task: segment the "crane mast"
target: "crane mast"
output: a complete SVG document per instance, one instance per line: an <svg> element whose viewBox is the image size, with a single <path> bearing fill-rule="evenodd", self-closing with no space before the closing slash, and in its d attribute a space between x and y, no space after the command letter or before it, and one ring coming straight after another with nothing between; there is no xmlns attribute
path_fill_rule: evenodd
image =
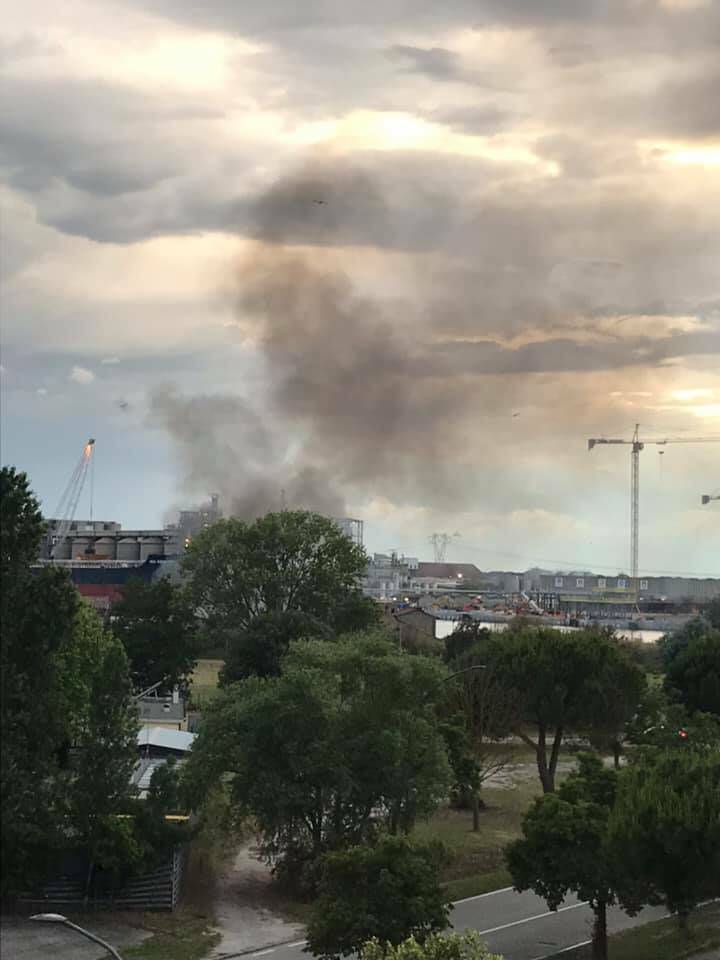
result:
<svg viewBox="0 0 720 960"><path fill-rule="evenodd" d="M685 437L653 439L641 440L639 432L640 425L635 423L635 428L631 439L592 438L588 440L588 450L592 451L596 445L631 445L631 499L630 522L630 565L632 581L636 584L639 576L639 528L640 506L640 454L646 445L656 445L663 446L670 443L687 443L720 442L720 436L698 437L689 438ZM703 496L702 503L706 503L717 498L710 496Z"/></svg>
<svg viewBox="0 0 720 960"><path fill-rule="evenodd" d="M49 553L50 560L54 559L57 547L66 537L70 530L85 483L91 463L95 439L90 437L84 446L82 454L60 499L55 515L59 522L52 535Z"/></svg>
<svg viewBox="0 0 720 960"><path fill-rule="evenodd" d="M639 439L639 425L636 424L632 442L631 461L631 577L635 583L639 573L639 512L640 456L643 446Z"/></svg>

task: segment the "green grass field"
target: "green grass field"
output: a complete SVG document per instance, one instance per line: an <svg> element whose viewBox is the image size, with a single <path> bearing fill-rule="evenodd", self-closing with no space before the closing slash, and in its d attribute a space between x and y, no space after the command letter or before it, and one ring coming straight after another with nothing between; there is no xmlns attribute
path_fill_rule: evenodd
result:
<svg viewBox="0 0 720 960"><path fill-rule="evenodd" d="M448 848L453 860L442 872L443 884L451 899L455 900L509 886L511 881L505 866L504 849L508 842L520 835L522 818L532 799L541 793L540 780L520 782L515 788L484 788L481 795L486 805L481 811L479 833L472 832L472 812L442 808L427 821L419 823L413 835L420 843L438 839Z"/></svg>
<svg viewBox="0 0 720 960"><path fill-rule="evenodd" d="M714 903L697 910L691 917L689 935L679 930L676 919L670 918L650 923L624 932L609 939L609 960L692 960L711 960L720 956L720 903ZM563 960L591 960L590 945L556 955Z"/></svg>
<svg viewBox="0 0 720 960"><path fill-rule="evenodd" d="M221 659L199 659L191 679L190 695L193 708L201 710L217 696L218 692L217 684L219 672L223 664Z"/></svg>

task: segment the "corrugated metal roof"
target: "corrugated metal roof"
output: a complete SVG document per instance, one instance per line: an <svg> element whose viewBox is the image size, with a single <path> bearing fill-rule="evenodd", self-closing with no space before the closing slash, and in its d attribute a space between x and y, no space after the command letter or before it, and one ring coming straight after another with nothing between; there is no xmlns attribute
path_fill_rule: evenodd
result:
<svg viewBox="0 0 720 960"><path fill-rule="evenodd" d="M175 730L163 727L153 726L155 727L144 727L138 732L137 741L139 746L149 746L186 752L190 750L196 735L185 731Z"/></svg>

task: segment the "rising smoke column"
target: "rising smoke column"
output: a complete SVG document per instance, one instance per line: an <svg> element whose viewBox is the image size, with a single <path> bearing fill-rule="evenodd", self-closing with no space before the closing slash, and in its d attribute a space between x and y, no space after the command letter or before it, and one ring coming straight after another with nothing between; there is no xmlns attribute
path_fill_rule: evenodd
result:
<svg viewBox="0 0 720 960"><path fill-rule="evenodd" d="M391 312L398 307L358 294L332 246L346 239L354 209L371 222L370 235L380 243L386 238L389 227L380 193L367 176L324 168L290 176L261 197L253 211L254 249L238 264L235 277L237 325L261 354L268 381L268 395L259 409L238 396L185 396L166 386L151 395L151 420L167 429L181 450L187 490L199 494L218 489L235 514L251 517L277 507L283 494L286 504L338 515L345 511L347 494L366 499L381 492L410 496L446 486L439 451L464 400L436 376L426 350L427 323L418 315L399 317Z"/></svg>

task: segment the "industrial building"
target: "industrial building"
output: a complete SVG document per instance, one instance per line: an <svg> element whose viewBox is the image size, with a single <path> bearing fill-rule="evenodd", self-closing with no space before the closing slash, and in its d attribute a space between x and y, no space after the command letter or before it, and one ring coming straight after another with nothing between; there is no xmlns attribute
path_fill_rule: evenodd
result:
<svg viewBox="0 0 720 960"><path fill-rule="evenodd" d="M650 577L640 577L635 583L629 575L621 573L615 576L599 575L584 571L545 573L540 575L534 596L543 608L574 613L586 612L593 616L629 614L636 608L660 611L676 605L705 603L720 597L720 578Z"/></svg>
<svg viewBox="0 0 720 960"><path fill-rule="evenodd" d="M345 517L343 518L334 518L336 523L349 539L358 546L362 547L364 544L364 522L359 519Z"/></svg>
<svg viewBox="0 0 720 960"><path fill-rule="evenodd" d="M183 551L181 535L177 528L146 530L136 529L124 530L119 522L109 521L72 520L64 537L57 536L61 521L56 519L49 519L47 534L42 544L39 560L49 560L52 554L53 561L86 561L96 563L104 561L144 562L151 558L174 557Z"/></svg>

